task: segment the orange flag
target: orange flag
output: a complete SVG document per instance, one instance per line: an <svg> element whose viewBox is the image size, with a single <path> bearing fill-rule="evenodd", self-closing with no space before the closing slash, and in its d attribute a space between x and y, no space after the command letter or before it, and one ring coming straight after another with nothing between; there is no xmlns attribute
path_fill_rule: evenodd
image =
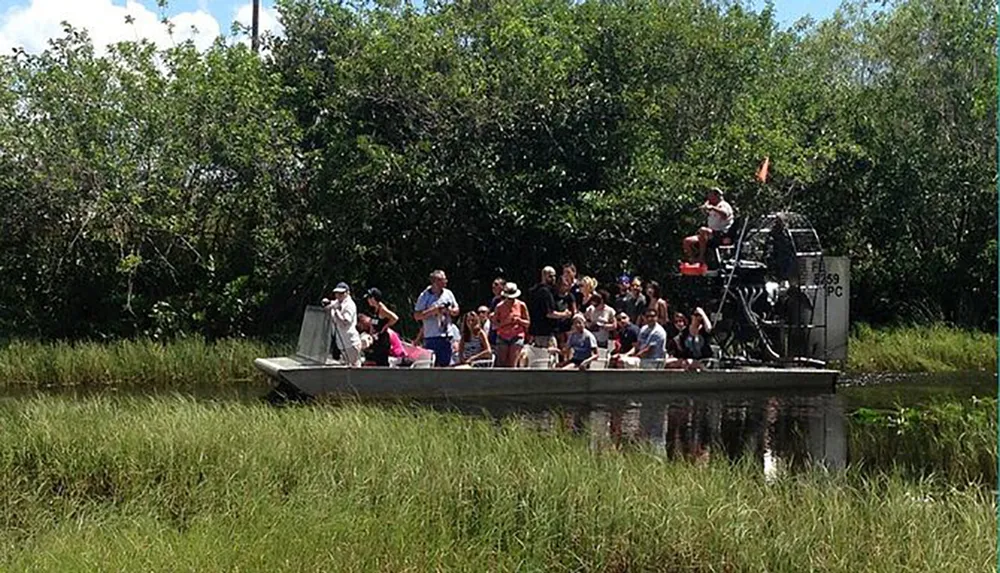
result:
<svg viewBox="0 0 1000 573"><path fill-rule="evenodd" d="M762 183L766 183L769 167L769 157L765 156L764 160L756 174L756 178Z"/></svg>

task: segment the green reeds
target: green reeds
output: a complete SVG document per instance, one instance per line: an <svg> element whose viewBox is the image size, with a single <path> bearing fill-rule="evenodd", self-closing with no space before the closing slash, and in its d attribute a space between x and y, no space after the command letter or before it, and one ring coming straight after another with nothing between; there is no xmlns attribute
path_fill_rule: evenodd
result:
<svg viewBox="0 0 1000 573"><path fill-rule="evenodd" d="M41 342L15 341L0 347L0 385L59 386L82 385L135 384L168 387L238 383L261 378L253 366L253 359L260 357L290 354L293 344L279 346L249 339L227 339L210 343L200 338L187 338L165 343L141 339L106 343L84 342ZM996 371L996 335L952 329L943 326L917 327L876 331L862 324L854 329L850 343L848 369L857 372L932 372L970 370Z"/></svg>
<svg viewBox="0 0 1000 573"><path fill-rule="evenodd" d="M997 400L993 398L973 398L966 401L937 401L915 407L900 406L890 410L879 410L860 408L853 412L850 420L849 447L856 462L883 471L888 468L894 468L911 477L936 478L953 485L996 486L997 479Z"/></svg>
<svg viewBox="0 0 1000 573"><path fill-rule="evenodd" d="M188 338L165 343L148 340L129 340L106 343L83 342L71 343L60 342L48 343L16 341L0 348L0 385L62 386L81 385L136 384L164 387L176 387L184 385L206 385L244 382L259 376L253 364L255 358L287 353L288 349L281 349L257 341L232 339L209 343L200 338Z"/></svg>
<svg viewBox="0 0 1000 573"><path fill-rule="evenodd" d="M185 398L94 398L83 400L47 397L0 403L0 567L12 570L247 571L615 570L621 571L992 571L996 549L994 497L980 489L952 490L884 475L826 474L818 470L766 482L755 464L710 463L705 467L666 461L639 451L591 451L580 436L533 431L512 420L501 424L451 415L354 406L274 408L258 405L201 402Z"/></svg>
<svg viewBox="0 0 1000 573"><path fill-rule="evenodd" d="M942 325L903 327L877 330L862 323L852 329L848 351L848 369L855 372L903 372L996 371L997 359L997 338L995 334L952 328Z"/></svg>

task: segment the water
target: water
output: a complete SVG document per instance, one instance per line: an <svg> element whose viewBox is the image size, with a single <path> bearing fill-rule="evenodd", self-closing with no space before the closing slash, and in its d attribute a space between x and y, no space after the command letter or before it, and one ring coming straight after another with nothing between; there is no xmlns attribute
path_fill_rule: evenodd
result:
<svg viewBox="0 0 1000 573"><path fill-rule="evenodd" d="M732 460L752 456L768 476L809 463L819 463L831 469L842 468L852 460L848 447L848 414L860 407L888 410L900 406L918 407L932 401L949 400L966 401L976 397L997 397L996 376L990 372L933 375L887 374L842 377L836 394L712 393L610 395L602 396L550 396L470 401L408 401L405 406L455 412L500 420L514 416L539 429L567 428L586 436L593 448L629 446L647 448L658 455L701 462L720 457ZM179 390L104 386L55 389L5 390L2 398L15 401L43 392L79 397L117 395L176 395ZM259 402L268 394L268 386L251 384L231 387L197 385L185 387L181 393L199 400Z"/></svg>
<svg viewBox="0 0 1000 573"><path fill-rule="evenodd" d="M594 396L576 398L555 396L545 398L493 400L487 403L461 402L421 402L420 406L489 416L498 420L513 416L521 418L529 425L544 430L560 427L585 434L594 449L627 446L648 449L657 455L673 459L681 458L703 463L719 456L734 461L749 455L761 463L767 474L811 462L819 462L831 469L843 468L848 461L847 452L845 404L842 396L827 394L777 395L745 392L741 393L654 394Z"/></svg>
<svg viewBox="0 0 1000 573"><path fill-rule="evenodd" d="M567 428L587 436L593 448L637 446L672 459L682 458L701 463L719 457L734 461L751 455L768 477L809 464L820 464L830 469L841 469L864 454L848 450L849 414L859 408L894 409L900 406L915 407L938 401L968 401L975 397L997 397L997 385L995 373L953 373L936 375L888 374L842 377L836 394L756 393L745 392L587 396L556 396L460 402L418 402L416 406L490 417L499 420L515 415L538 429Z"/></svg>

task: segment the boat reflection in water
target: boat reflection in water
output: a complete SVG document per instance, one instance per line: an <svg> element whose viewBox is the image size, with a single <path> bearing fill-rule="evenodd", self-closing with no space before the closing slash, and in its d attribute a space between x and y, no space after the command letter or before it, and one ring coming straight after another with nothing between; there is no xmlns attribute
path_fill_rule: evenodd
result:
<svg viewBox="0 0 1000 573"><path fill-rule="evenodd" d="M767 477L773 477L785 470L797 469L809 464L820 464L830 470L843 469L848 461L843 401L835 394L787 395L741 393L703 393L682 395L659 393L610 396L539 396L519 400L513 398L484 401L418 401L415 406L474 414L485 414L496 420L515 417L540 430L568 429L588 436L591 447L597 449L629 446L646 448L663 457L703 463L720 456L734 462L752 455Z"/></svg>

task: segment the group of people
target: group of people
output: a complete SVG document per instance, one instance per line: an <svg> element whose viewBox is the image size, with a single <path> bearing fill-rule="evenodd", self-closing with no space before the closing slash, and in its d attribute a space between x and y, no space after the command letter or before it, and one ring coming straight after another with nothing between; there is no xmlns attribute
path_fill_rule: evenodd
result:
<svg viewBox="0 0 1000 573"><path fill-rule="evenodd" d="M671 368L699 368L702 360L712 357L711 342L712 322L700 307L689 316L671 311L658 283L624 275L618 279L616 296L598 288L598 282L589 276L578 278L576 266L567 262L559 274L549 265L542 269L539 283L530 289L525 302L517 284L500 278L493 280L491 302L463 315L442 269L430 273L430 284L420 293L411 316L421 325L415 344L433 352L436 367L471 367L478 366L523 367L556 358L556 367L586 369L600 356L599 348L607 348L608 366L624 368L658 367ZM333 290L334 298L322 301L332 320L336 353L345 364L358 367L365 363L388 367L391 359L404 360L407 355L404 343L394 328L401 318L386 305L378 288L369 288L363 296L372 313L360 315L346 283L339 283ZM684 252L692 262L704 262L706 248L728 233L733 221L733 211L718 188L711 188L701 209L707 214L707 224L695 235L684 239Z"/></svg>
<svg viewBox="0 0 1000 573"><path fill-rule="evenodd" d="M528 367L536 360L554 359L558 368L587 369L605 348L609 367L634 368L646 367L698 368L701 360L711 357L711 321L700 307L689 317L679 312L671 313L656 281L644 284L640 277L620 276L615 297L597 287L597 281L590 277L577 278L575 265L567 262L558 275L554 266L543 267L539 283L529 290L525 301L518 285L498 277L492 284L493 296L490 302L462 315L455 295L447 286L447 275L439 269L430 274L430 285L419 295L411 315L421 326L414 343L433 353L436 367L468 367L494 365L501 367ZM386 305L378 288L369 288L363 295L371 313L359 313L348 286L342 282L334 288L334 300L324 299L323 304L331 319L336 350L342 362L350 366L373 365L388 366L392 358L404 360L407 355L404 342L394 328L401 317Z"/></svg>

